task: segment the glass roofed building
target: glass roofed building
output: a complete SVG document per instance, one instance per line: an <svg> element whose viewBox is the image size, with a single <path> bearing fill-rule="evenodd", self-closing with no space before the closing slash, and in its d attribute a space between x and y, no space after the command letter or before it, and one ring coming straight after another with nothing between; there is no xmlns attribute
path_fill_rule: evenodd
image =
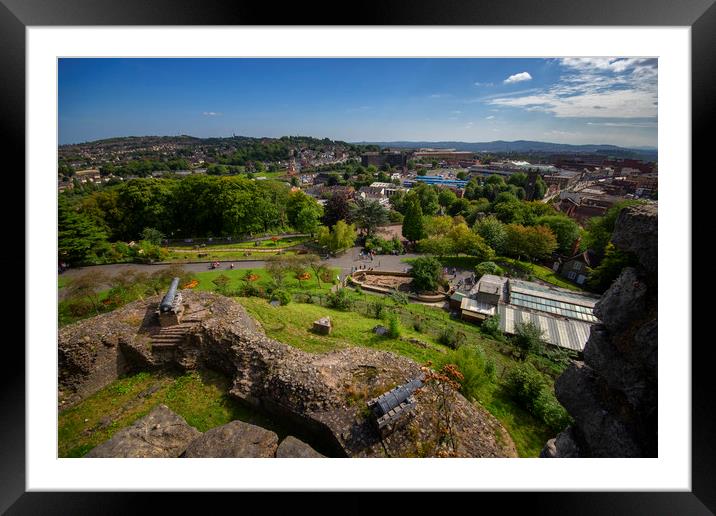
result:
<svg viewBox="0 0 716 516"><path fill-rule="evenodd" d="M508 334L514 334L520 324L530 322L542 329L544 340L550 344L581 353L589 337L591 325L599 322L593 311L600 296L584 293L579 293L527 281L484 274L461 302L461 315L465 320L480 321L496 313L499 317L501 330Z"/></svg>

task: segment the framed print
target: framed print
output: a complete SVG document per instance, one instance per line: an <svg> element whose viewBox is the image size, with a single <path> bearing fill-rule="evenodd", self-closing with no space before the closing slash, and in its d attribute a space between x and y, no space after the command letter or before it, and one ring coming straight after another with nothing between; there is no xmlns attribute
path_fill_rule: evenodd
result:
<svg viewBox="0 0 716 516"><path fill-rule="evenodd" d="M262 7L226 9L214 2L104 5L74 0L59 5L6 1L0 7L6 136L14 169L26 171L26 348L5 377L2 486L2 508L14 513L46 511L66 504L96 513L110 501L120 513L132 494L93 495L66 491L526 491L535 504L566 510L587 500L592 511L710 513L716 503L708 374L712 349L692 336L691 193L691 164L706 161L704 130L713 107L716 8L707 1L655 7L636 1L575 6L559 1L537 9L528 3L383 6L379 12L360 8L352 25L294 18L293 8L266 14ZM53 166L59 171L57 185L47 176Z"/></svg>

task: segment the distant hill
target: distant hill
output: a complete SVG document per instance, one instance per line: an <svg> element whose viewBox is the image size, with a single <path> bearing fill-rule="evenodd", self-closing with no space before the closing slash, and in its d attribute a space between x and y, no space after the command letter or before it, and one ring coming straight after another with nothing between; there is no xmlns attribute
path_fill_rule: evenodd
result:
<svg viewBox="0 0 716 516"><path fill-rule="evenodd" d="M577 145L524 140L510 141L499 140L488 142L427 141L360 142L353 142L359 145L378 145L382 147L413 148L425 147L430 148L452 148L462 151L497 153L527 153L532 152L545 153L596 154L623 157L632 157L650 160L656 160L658 155L657 149L648 147L626 148L613 145L599 144L593 144Z"/></svg>

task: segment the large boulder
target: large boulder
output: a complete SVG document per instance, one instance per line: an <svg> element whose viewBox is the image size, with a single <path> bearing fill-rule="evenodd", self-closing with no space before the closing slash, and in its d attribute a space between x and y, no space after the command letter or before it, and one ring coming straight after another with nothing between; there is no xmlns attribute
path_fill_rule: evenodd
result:
<svg viewBox="0 0 716 516"><path fill-rule="evenodd" d="M278 458L321 458L325 456L317 452L307 444L300 440L292 436L287 436L279 445L275 456Z"/></svg>
<svg viewBox="0 0 716 516"><path fill-rule="evenodd" d="M643 315L646 309L648 289L646 283L634 268L629 267L624 269L618 277L594 307L594 315L601 320L605 327L612 333L617 333L624 330Z"/></svg>
<svg viewBox="0 0 716 516"><path fill-rule="evenodd" d="M113 437L91 450L85 457L104 458L168 458L179 457L186 449L189 443L201 435L199 431L189 425L183 418L172 411L165 405L158 405L155 409L129 427L118 431Z"/></svg>
<svg viewBox="0 0 716 516"><path fill-rule="evenodd" d="M643 457L640 445L619 412L619 399L605 398L600 380L591 369L580 362L575 362L568 367L555 383L555 394L573 418L585 442L579 447L593 457Z"/></svg>
<svg viewBox="0 0 716 516"><path fill-rule="evenodd" d="M658 207L656 202L641 205L630 206L621 210L615 222L615 227L612 237L612 241L616 247L624 251L634 253L643 267L651 273L656 272L658 264Z"/></svg>
<svg viewBox="0 0 716 516"><path fill-rule="evenodd" d="M577 441L573 434L573 427L569 427L565 430L556 436L558 437L549 440L543 449L540 454L540 458L578 458L580 455Z"/></svg>
<svg viewBox="0 0 716 516"><path fill-rule="evenodd" d="M277 449L278 441L278 436L273 432L260 427L237 420L209 430L188 445L184 456L190 458L208 457L213 458L263 458L274 457Z"/></svg>

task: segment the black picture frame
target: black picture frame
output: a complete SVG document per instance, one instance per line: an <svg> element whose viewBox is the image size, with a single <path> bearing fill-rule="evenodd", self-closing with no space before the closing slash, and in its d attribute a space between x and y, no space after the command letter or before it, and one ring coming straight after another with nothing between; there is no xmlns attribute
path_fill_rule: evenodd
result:
<svg viewBox="0 0 716 516"><path fill-rule="evenodd" d="M694 169L701 164L705 172L709 172L710 144L707 140L716 102L716 7L713 0L593 0L587 1L559 0L544 4L533 0L360 2L351 8L351 16L337 17L335 6L321 8L300 3L279 7L274 3L180 0L0 0L0 68L4 77L0 81L0 123L4 129L3 148L15 150L2 157L7 168L16 171L25 170L24 152L17 152L25 147L25 28L29 26L140 25L342 25L349 21L351 25L464 25L691 26L692 62L692 159ZM508 493L479 495L497 500L501 512L525 504L535 513L624 514L710 514L716 511L716 430L713 420L714 405L709 371L714 362L713 337L692 344L692 488L691 492L557 493ZM16 345L13 351L4 343L0 396L0 510L9 514L87 513L126 514L138 506L147 506L149 494L123 493L25 493L25 351ZM162 496L161 504L186 504L186 497L180 493ZM22 254L24 235L16 235L18 253ZM4 260L18 281L17 267ZM343 501L354 510L363 504ZM12 303L16 307L24 303L15 296ZM24 181L19 181L18 191L24 191ZM688 347L691 343L686 341L678 344ZM13 262L21 261L15 253Z"/></svg>

